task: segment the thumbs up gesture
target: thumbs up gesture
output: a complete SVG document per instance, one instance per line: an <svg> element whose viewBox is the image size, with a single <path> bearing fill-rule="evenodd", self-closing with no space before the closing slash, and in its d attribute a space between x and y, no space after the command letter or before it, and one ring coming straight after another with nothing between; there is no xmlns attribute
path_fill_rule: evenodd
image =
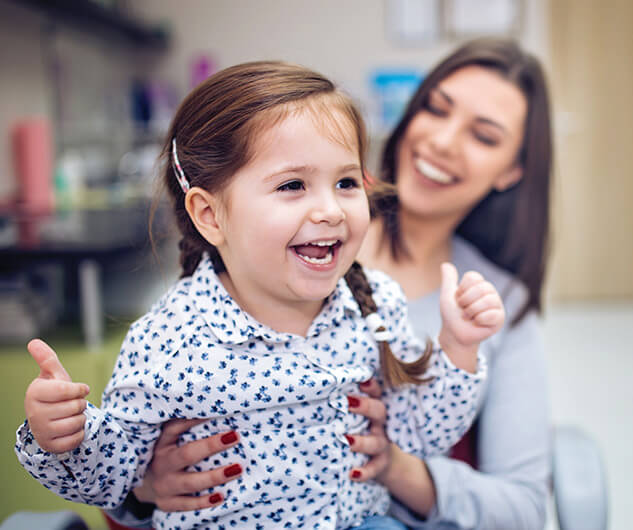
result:
<svg viewBox="0 0 633 530"><path fill-rule="evenodd" d="M477 352L479 343L501 329L505 319L505 313L502 301L495 287L484 279L478 272L466 272L459 283L457 269L450 263L443 263L441 267L442 279L440 298L440 310L442 318L442 326L439 336L439 343L456 367L475 373L477 365Z"/></svg>
<svg viewBox="0 0 633 530"><path fill-rule="evenodd" d="M47 451L57 454L72 450L80 445L84 436L85 417L83 413L87 405L85 397L89 392L89 387L82 383L74 383L60 362L55 352L44 342L35 338L27 345L27 349L39 366L40 372L27 389L25 399L25 410L30 429L41 448Z"/></svg>

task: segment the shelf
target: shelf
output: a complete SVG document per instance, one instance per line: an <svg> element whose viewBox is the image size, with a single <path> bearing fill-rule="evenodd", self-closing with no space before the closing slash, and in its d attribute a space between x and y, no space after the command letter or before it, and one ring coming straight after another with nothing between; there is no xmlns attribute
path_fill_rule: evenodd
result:
<svg viewBox="0 0 633 530"><path fill-rule="evenodd" d="M111 9L89 0L12 0L20 5L46 14L56 21L67 24L91 34L98 34L104 38L111 38L115 36L128 45L148 50L163 51L167 49L169 44L169 33L160 27L149 26L115 9Z"/></svg>

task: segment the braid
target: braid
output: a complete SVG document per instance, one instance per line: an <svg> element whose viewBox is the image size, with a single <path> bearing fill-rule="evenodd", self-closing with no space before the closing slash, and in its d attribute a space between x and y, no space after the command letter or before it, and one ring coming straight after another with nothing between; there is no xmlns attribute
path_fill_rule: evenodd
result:
<svg viewBox="0 0 633 530"><path fill-rule="evenodd" d="M178 244L180 251L180 255L179 259L182 271L181 278L193 275L205 252L209 254L213 267L216 273L224 271L225 267L223 262L216 248L203 240L202 245L198 238L187 236L183 236Z"/></svg>
<svg viewBox="0 0 633 530"><path fill-rule="evenodd" d="M432 342L427 339L425 351L419 359L408 363L397 359L386 341L377 341L380 353L380 363L386 384L393 387L405 384L418 384L429 380L419 378L426 372L432 351ZM358 262L354 262L346 274L345 279L354 297L360 308L363 318L378 311L373 296L372 289L362 267ZM377 331L386 331L383 326Z"/></svg>
<svg viewBox="0 0 633 530"><path fill-rule="evenodd" d="M181 277L191 276L202 259L202 251L197 248L195 244L192 244L191 238L183 237L178 244L180 252L180 257L179 259L182 271L181 273Z"/></svg>

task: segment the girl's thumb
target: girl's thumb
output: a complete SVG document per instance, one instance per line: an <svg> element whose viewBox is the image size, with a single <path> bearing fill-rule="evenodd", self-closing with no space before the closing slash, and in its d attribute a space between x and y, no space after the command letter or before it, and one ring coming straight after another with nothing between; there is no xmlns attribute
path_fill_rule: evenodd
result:
<svg viewBox="0 0 633 530"><path fill-rule="evenodd" d="M441 296L444 298L449 297L453 297L457 289L458 283L458 273L456 267L452 263L446 262L441 264Z"/></svg>
<svg viewBox="0 0 633 530"><path fill-rule="evenodd" d="M43 341L39 339L35 339L28 342L27 349L40 368L40 377L50 379L55 379L67 381L72 381L69 375L64 368L53 349Z"/></svg>

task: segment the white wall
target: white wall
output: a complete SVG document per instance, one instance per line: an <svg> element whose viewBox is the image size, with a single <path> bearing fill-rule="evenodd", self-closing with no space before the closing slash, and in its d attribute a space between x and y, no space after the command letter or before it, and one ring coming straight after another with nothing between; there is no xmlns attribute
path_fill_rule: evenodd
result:
<svg viewBox="0 0 633 530"><path fill-rule="evenodd" d="M377 67L403 66L426 70L457 45L455 40L411 47L400 46L387 38L385 21L389 0L321 0L317 2L309 0L188 0L184 2L174 2L170 0L130 0L132 11L151 22L166 22L173 35L173 50L158 69L159 75L177 82L183 95L189 88L189 70L192 58L199 52L209 53L216 58L219 68L250 60L277 59L303 64L319 71L336 81L363 104L368 114L371 97L368 79L369 73ZM529 0L524 7L524 29L520 37L524 45L548 62L547 21L546 0Z"/></svg>

